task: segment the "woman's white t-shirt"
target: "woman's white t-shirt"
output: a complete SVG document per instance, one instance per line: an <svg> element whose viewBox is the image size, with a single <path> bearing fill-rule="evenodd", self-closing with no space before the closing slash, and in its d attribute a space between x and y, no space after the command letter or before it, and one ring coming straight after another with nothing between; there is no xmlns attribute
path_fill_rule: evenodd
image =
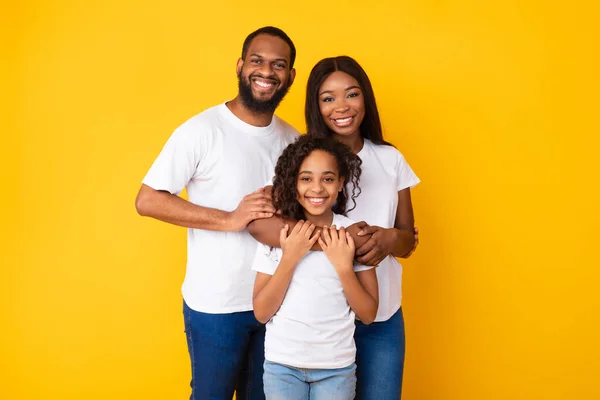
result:
<svg viewBox="0 0 600 400"><path fill-rule="evenodd" d="M356 201L356 208L348 212L348 217L356 221L365 221L370 225L374 225L386 228L394 227L398 202L398 191L413 187L420 181L398 150L391 146L374 144L366 138L363 147L358 154L362 161L360 183L361 192ZM387 256L379 265L376 270L378 279L379 291L379 307L376 322L387 321L400 307L402 297L401 292L402 266L394 256ZM350 200L348 206L353 206Z"/></svg>
<svg viewBox="0 0 600 400"><path fill-rule="evenodd" d="M270 361L299 368L326 369L342 368L351 365L355 360L356 350L354 341L355 315L348 303L336 270L323 251L310 251L297 265L282 305L266 326L265 349L265 358ZM283 250L259 244L254 259L252 269L258 272L273 275L278 267ZM334 213L333 224L337 227L346 227L355 223L348 218ZM372 268L355 264L355 272Z"/></svg>

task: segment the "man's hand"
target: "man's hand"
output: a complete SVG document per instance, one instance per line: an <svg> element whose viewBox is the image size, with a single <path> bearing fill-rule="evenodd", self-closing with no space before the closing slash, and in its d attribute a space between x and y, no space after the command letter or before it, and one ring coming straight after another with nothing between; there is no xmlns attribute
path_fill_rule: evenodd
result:
<svg viewBox="0 0 600 400"><path fill-rule="evenodd" d="M368 266L377 266L386 257L392 253L397 239L397 231L394 229L387 229L376 226L364 226L358 234L360 236L368 234L371 234L371 238L356 251L357 261L362 264Z"/></svg>
<svg viewBox="0 0 600 400"><path fill-rule="evenodd" d="M287 224L280 230L280 245L283 253L283 257L290 261L294 265L300 261L308 252L319 238L320 232L318 229L315 233L315 225L307 221L306 222L299 220L288 236L289 225Z"/></svg>
<svg viewBox="0 0 600 400"><path fill-rule="evenodd" d="M241 201L236 209L228 214L228 231L242 231L252 220L263 218L269 218L273 216L275 211L271 201L270 193L266 193L264 188L261 188L256 191L244 197Z"/></svg>

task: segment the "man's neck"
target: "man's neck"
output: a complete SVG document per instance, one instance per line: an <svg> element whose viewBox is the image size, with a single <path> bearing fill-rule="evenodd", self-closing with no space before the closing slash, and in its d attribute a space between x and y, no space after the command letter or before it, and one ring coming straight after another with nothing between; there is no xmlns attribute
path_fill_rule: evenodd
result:
<svg viewBox="0 0 600 400"><path fill-rule="evenodd" d="M239 96L236 96L233 100L225 104L228 108L236 117L250 125L258 127L264 127L268 126L272 122L273 116L273 112L262 113L258 114L250 110L244 105Z"/></svg>

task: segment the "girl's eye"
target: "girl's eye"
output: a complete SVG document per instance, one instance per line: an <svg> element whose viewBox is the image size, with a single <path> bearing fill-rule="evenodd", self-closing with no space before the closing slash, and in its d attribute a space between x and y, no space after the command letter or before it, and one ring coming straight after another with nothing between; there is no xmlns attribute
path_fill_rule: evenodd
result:
<svg viewBox="0 0 600 400"><path fill-rule="evenodd" d="M321 101L326 102L330 102L334 101L334 98L332 97L326 97L321 99L323 100Z"/></svg>
<svg viewBox="0 0 600 400"><path fill-rule="evenodd" d="M302 177L301 179L300 177L301 181L307 182L310 181L310 178L306 177Z"/></svg>
<svg viewBox="0 0 600 400"><path fill-rule="evenodd" d="M335 180L332 178L325 178L324 180L327 182L332 182Z"/></svg>
<svg viewBox="0 0 600 400"><path fill-rule="evenodd" d="M353 92L349 94L348 95L349 98L358 97L359 95L359 93L355 92Z"/></svg>

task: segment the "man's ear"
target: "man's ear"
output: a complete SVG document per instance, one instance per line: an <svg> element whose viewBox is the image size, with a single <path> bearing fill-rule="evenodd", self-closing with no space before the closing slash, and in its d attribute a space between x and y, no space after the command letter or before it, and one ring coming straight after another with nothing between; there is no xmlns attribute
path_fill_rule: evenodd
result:
<svg viewBox="0 0 600 400"><path fill-rule="evenodd" d="M245 61L241 58L239 58L236 65L236 75L239 75L241 72L244 62Z"/></svg>
<svg viewBox="0 0 600 400"><path fill-rule="evenodd" d="M291 86L293 83L296 75L296 71L293 67L290 71L289 80L289 85Z"/></svg>

